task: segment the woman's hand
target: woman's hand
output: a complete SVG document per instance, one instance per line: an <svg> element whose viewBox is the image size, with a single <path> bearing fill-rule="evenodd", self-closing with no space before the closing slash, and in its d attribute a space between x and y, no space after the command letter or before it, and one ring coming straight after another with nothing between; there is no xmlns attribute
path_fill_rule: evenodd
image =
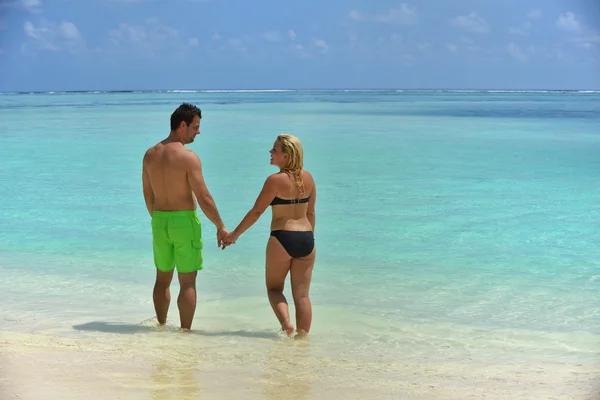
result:
<svg viewBox="0 0 600 400"><path fill-rule="evenodd" d="M236 231L231 231L233 232L229 232L222 240L222 245L223 245L222 249L224 249L229 246L236 243L237 240L239 236L239 235L234 232Z"/></svg>

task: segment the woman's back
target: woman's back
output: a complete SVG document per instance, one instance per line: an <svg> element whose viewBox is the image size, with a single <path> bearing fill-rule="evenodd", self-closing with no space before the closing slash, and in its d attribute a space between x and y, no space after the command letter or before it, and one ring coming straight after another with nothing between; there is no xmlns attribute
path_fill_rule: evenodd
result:
<svg viewBox="0 0 600 400"><path fill-rule="evenodd" d="M311 222L311 217L314 217L314 208L316 191L314 179L308 171L302 170L302 176L300 189L287 173L281 172L277 174L277 193L271 204L272 214L271 230L283 230L300 231L313 230L314 222Z"/></svg>

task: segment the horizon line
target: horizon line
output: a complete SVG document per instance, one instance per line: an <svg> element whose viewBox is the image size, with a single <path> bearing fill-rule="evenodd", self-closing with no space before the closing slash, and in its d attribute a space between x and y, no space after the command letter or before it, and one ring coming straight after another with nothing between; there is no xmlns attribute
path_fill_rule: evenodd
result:
<svg viewBox="0 0 600 400"><path fill-rule="evenodd" d="M210 89L182 89L172 88L170 89L107 89L103 90L99 89L79 90L31 90L9 91L0 91L0 94L57 94L80 93L96 94L105 93L206 93L247 92L367 92L371 91L386 92L471 92L509 92L513 93L524 92L561 92L600 93L600 89L544 89L540 88L522 89L492 88L480 89L472 88L309 88L299 89L289 88L267 89L254 88L252 89L222 89L218 88Z"/></svg>

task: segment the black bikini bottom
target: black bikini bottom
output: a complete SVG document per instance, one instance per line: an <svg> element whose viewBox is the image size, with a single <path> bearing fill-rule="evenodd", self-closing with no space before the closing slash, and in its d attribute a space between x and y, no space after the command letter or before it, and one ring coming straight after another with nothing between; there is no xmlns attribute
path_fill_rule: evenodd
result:
<svg viewBox="0 0 600 400"><path fill-rule="evenodd" d="M271 236L275 237L282 245L287 252L292 257L303 257L308 255L313 251L314 245L314 236L313 231L299 231L275 230L271 232Z"/></svg>

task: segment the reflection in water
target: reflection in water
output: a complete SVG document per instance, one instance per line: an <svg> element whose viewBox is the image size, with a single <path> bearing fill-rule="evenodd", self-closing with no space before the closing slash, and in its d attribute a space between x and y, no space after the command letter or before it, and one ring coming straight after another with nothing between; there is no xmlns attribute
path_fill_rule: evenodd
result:
<svg viewBox="0 0 600 400"><path fill-rule="evenodd" d="M310 399L311 389L311 383L315 377L314 371L312 370L310 360L310 343L308 339L302 340L279 340L275 342L267 354L265 372L262 381L262 390L267 400L287 400L291 399L302 400Z"/></svg>
<svg viewBox="0 0 600 400"><path fill-rule="evenodd" d="M198 374L201 357L201 351L194 349L194 351L174 352L172 348L163 350L159 348L155 349L154 370L150 375L152 380L151 397L154 400L187 400L198 399L200 394L200 387L198 378Z"/></svg>

